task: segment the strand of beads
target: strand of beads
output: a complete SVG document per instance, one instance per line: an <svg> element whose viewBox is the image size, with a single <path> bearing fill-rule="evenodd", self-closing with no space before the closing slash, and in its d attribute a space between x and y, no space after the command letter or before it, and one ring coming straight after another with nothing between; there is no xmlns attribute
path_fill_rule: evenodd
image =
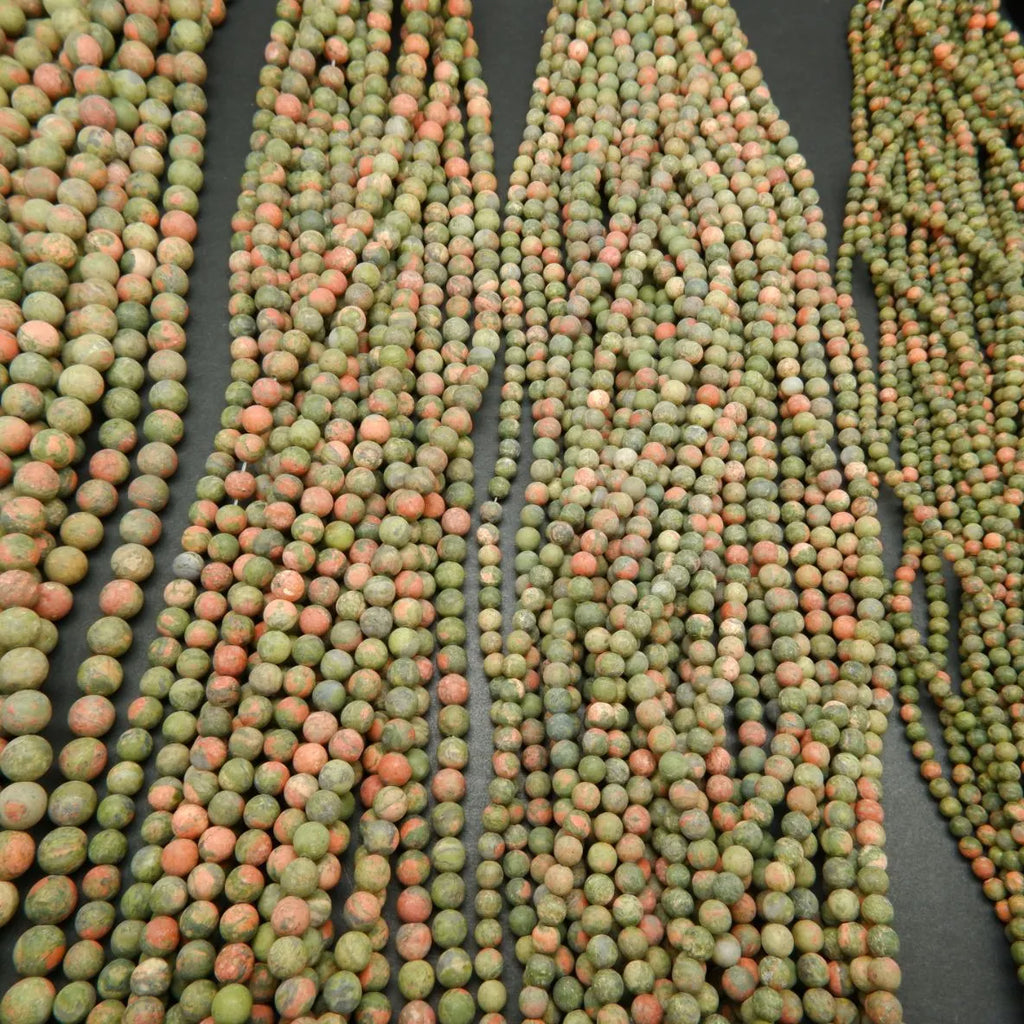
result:
<svg viewBox="0 0 1024 1024"><path fill-rule="evenodd" d="M557 1009L575 1018L588 1011L610 1021L652 1012L646 997L670 972L669 960L650 951L664 935L654 913L658 884L649 871L655 855L646 842L652 793L629 733L629 706L655 696L662 681L660 654L645 644L654 607L632 582L646 577L648 544L659 512L641 479L654 464L637 465L639 455L654 453L639 438L648 404L635 391L632 368L643 371L649 338L630 338L629 323L647 259L638 254L651 239L638 234L635 253L612 254L629 228L653 149L643 108L628 97L619 111L606 102L598 108L585 86L600 58L614 56L620 81L634 77L631 63L646 44L633 42L620 4L594 26L585 8L575 25L585 50L567 33L553 40L554 58L571 79L577 76L568 59L581 61L575 108L566 119L570 151L588 156L563 169L559 199L567 203L564 230L572 290L552 321L550 380L537 393L535 454L553 461L550 472L539 464L529 499L542 506L548 520L530 522L548 542L535 549L540 561L518 584L548 660L541 663L551 777L547 792L537 793L537 774L532 776L530 877L536 882L534 928L517 942L517 954L525 966L521 1004L540 1006L541 991L557 978L552 994ZM609 313L598 316L600 346L590 347L588 316L598 302ZM589 259L608 268L624 266L618 288L602 296L613 276L590 267ZM611 215L612 234L600 228L603 188ZM602 133L592 148L589 118L600 113ZM565 450L555 443L562 422ZM583 723L574 711L584 701ZM575 961L575 977L564 970ZM638 333L655 329L650 321ZM581 663L584 675L570 669Z"/></svg>
<svg viewBox="0 0 1024 1024"><path fill-rule="evenodd" d="M431 238L430 225L445 223L454 192L444 180L441 146L452 103L439 81L428 90L424 81L444 36L440 5L405 6L402 49L386 100L391 117L386 127L395 155L394 213L388 213L390 188L380 190L385 200L374 213L385 226L394 222L396 259L382 252L378 313L368 335L371 352L378 353L382 369L368 379L364 447L382 469L377 477L381 509L378 529L363 527L373 577L345 582L361 592L371 607L357 619L362 638L356 653L375 644L380 652L365 674L373 689L377 719L362 761L367 773L360 790L364 808L356 851L355 890L345 905L349 924L356 932L378 927L387 938L384 914L390 895L400 925L394 941L400 964L396 980L404 1018L417 1019L431 1012L424 1000L434 986L434 969L427 957L433 942L446 937L446 915L429 924L435 893L441 912L462 894L456 874L426 889L432 862L425 852L433 832L453 837L462 826L459 780L440 772L431 788L440 800L429 812L429 690L436 659L460 673L457 625L451 618L458 565L451 557L458 554L444 539L447 501L460 467L459 436L441 425L432 383L441 364L428 357L439 348L440 336L419 330L434 323L445 277L426 246L443 236ZM403 888L393 897L390 857L402 847L395 869ZM386 998L374 1010L384 1019L390 1011ZM377 424L381 412L389 415L383 436ZM443 241L454 248L455 231ZM397 401L400 417L388 413Z"/></svg>
<svg viewBox="0 0 1024 1024"><path fill-rule="evenodd" d="M482 820L484 830L477 843L479 853L476 942L484 949L503 950L505 940L502 917L507 910L509 931L519 937L530 933L537 922L530 906L529 859L522 770L528 771L524 793L539 801L547 796L545 733L535 665L527 662L534 640L526 630L515 629L503 636L503 579L501 540L502 499L506 498L518 470L520 423L524 398L540 384L546 352L545 268L561 263L558 203L548 192L557 165L567 104L557 102L551 119L547 117L546 63L559 26L558 9L553 5L548 17L535 89L531 97L526 132L515 163L506 200L501 271L506 309L503 319L505 352L504 381L501 392L499 458L487 492L492 500L482 506L478 535L480 574L480 641L492 702L494 776ZM481 994L493 979L486 958L477 968ZM523 523L523 540L533 545L537 527L528 517ZM517 543L516 571L531 557L518 551ZM519 1007L525 1017L539 1016L527 1011L520 992Z"/></svg>
<svg viewBox="0 0 1024 1024"><path fill-rule="evenodd" d="M445 486L439 525L435 635L440 646L434 662L441 675L437 685L437 768L429 786L432 799L429 863L433 873L423 911L433 911L429 937L436 952L436 967L427 963L417 968L425 983L399 1014L400 1021L455 1024L472 1019L474 1000L466 987L473 974L473 962L467 950L468 924L463 913L468 891L462 875L467 859L462 836L466 818L461 805L466 794L468 695L464 583L468 536L474 502L472 430L499 344L500 317L497 296L498 199L493 169L490 110L472 33L472 5L464 0L449 0L441 6L439 41L433 52L433 78L425 114L440 103L444 116L440 155L444 181L450 194L447 204L447 258L442 269L437 243L424 246L423 277L445 291L444 304L423 312L416 369L421 371L417 409L427 442L417 457L427 467L444 465ZM493 979L489 998L493 1009L504 1007L504 990ZM411 858L425 875L426 858L414 854ZM438 992L436 1015L426 999ZM419 131L439 135L429 123Z"/></svg>
<svg viewBox="0 0 1024 1024"><path fill-rule="evenodd" d="M435 146L445 122L454 124L440 82L452 72L439 63L434 76L440 80L419 141L411 150L402 144L416 94L417 52L425 46L424 33L413 31L411 16L399 81L412 92L391 97L392 115L382 136L375 122L359 119L367 157L354 159L353 192L338 192L336 239L350 252L354 287L337 319L331 341L355 356L361 401L349 416L355 461L333 511L355 525L358 536L347 539L353 559L336 606L343 619L330 634L334 646L354 655L344 675L356 700L345 706L370 743L353 745L367 772L360 790L364 805L354 863L354 889L344 901L343 916L350 929L337 943L334 959L339 969L322 984L327 1005L339 1013L357 1005L363 1015L386 1019L389 1003L380 991L388 982L389 962L377 952L389 938L382 914L390 875L388 857L401 841L410 855L401 861L417 879L425 862L418 854L433 830L442 834L434 850L435 868L459 853L448 840L461 828L461 809L451 800L439 802L429 822L417 813L425 808L423 747L426 741L422 684L432 673L432 635L415 622L432 623L435 591L439 612L452 602L459 550L438 532L459 536L469 525L460 509L469 503L462 458L470 425L465 410L477 407L486 376L459 365L456 328L443 359L442 397L450 412L435 402L432 359L425 358L421 419L425 444L413 450L406 425L412 405L407 365L418 271L415 235L400 249L409 261L394 266L387 254L419 219L418 203L429 199L427 225L448 213L440 201L461 187L457 151L441 167ZM423 1014L425 1005L415 997L433 981L426 960L414 954L424 939L423 929L414 927L398 935L399 953L409 961L397 978L406 1016ZM437 621L446 686L458 696L457 673L464 668L459 622L449 615ZM399 895L396 909L407 925L423 925L430 910L423 888L414 886ZM423 298L441 301L441 252L435 247L423 272ZM453 920L443 905L426 936L449 948ZM416 171L401 182L394 214L387 214L388 179L406 167ZM457 250L464 228L451 220L444 236L437 232L431 240ZM450 10L446 35L462 49L464 32L459 15ZM439 1006L445 1020L466 1000L457 987ZM383 94L384 82L363 80L367 104ZM441 773L434 788L439 797L458 782ZM435 351L435 335L425 330L419 342L425 352ZM464 732L464 715L449 715L452 728ZM423 328L432 327L435 311L423 309ZM464 211L455 197L450 213L457 217ZM450 289L457 300L463 287L457 279ZM443 956L438 963L443 985L447 974ZM266 958L281 961L272 943ZM388 463L379 475L371 471Z"/></svg>
<svg viewBox="0 0 1024 1024"><path fill-rule="evenodd" d="M238 700L238 645L218 642L216 622L224 621L223 638L237 640L246 631L245 612L258 614L263 602L254 584L271 585L272 597L294 597L296 566L310 568L316 561L301 520L283 554L288 571L275 574L271 559L255 553L262 550L280 559L284 545L277 530L257 528L258 514L253 510L253 529L244 533L245 519L213 505L213 496L223 499L228 488L237 499L252 481L244 473L229 473L235 462L214 456L191 517L195 522L214 521L223 528L209 542L212 565L195 564L186 557L181 564L189 576L168 586L169 609L159 617L164 639L151 646L152 669L142 678L142 696L132 707L146 712L117 746L129 760L112 769L107 786L115 792L114 778L140 786L143 778L134 761L146 758L144 736L162 720L164 699L174 711L163 724L164 744L157 753L156 768L163 777L150 790L151 813L142 826L143 839L151 844L132 859L135 884L126 891L119 906L124 919L111 934L111 947L117 959L105 966L94 935L84 936L76 951L75 966L91 979L102 966L96 987L104 998L95 1011L104 1017L162 1015L160 997L168 985L167 961L183 938L171 994L184 1000L186 1016L209 995L208 988L187 983L201 980L214 966L203 957L209 947L205 940L218 923L218 909L212 901L224 889L237 904L263 889L261 874L246 869L263 863L268 853L259 832L251 829L237 838L238 869L226 879L219 866L237 843L231 827L240 819L237 797L252 780L250 764L263 739L253 727L232 733L228 711ZM89 873L98 892L88 914L80 912L83 924L94 923L101 939L113 921L111 901L119 887L118 872L99 868ZM283 685L271 662L242 710L242 725L267 724L259 684L274 692ZM236 343L235 383L228 388L228 421L242 411L236 404L248 364L245 343ZM283 680L289 696L313 687L302 660L316 644L310 635L295 668ZM331 117L322 114L311 126L310 154L325 144ZM248 928L245 904L223 920L225 936ZM239 969L237 946L215 964L221 980ZM278 794L286 780L271 764L259 782ZM273 229L284 256L296 240ZM312 310L304 303L295 311L314 331ZM202 620L194 623L180 613L194 601ZM216 557L234 558L239 587L231 589L232 567ZM268 749L272 756L288 749L282 736ZM246 810L254 822L265 808L258 802ZM268 317L266 342L272 356L275 339ZM343 826L331 839L332 846L348 841ZM237 614L225 613L225 589ZM308 501L320 502L323 494L312 487ZM197 595L192 579L202 581L207 592ZM194 527L189 536L193 548L198 547L196 531L206 527ZM308 420L295 433L300 440L307 436ZM328 553L317 565L332 572ZM292 724L287 704L282 710L282 722ZM326 601L330 586L313 588ZM271 513L289 522L280 504ZM132 962L141 955L147 959L134 970ZM199 681L209 675L214 668L205 691ZM301 460L302 452L288 451L292 459ZM198 851L201 863L188 870ZM317 622L316 609L304 620ZM329 875L332 862L328 859L322 869ZM230 735L232 742L227 749L222 739ZM270 135L256 136L264 146ZM253 562L249 576L241 571ZM265 646L274 651L273 636Z"/></svg>
<svg viewBox="0 0 1024 1024"><path fill-rule="evenodd" d="M777 492L762 458L775 456L773 432L747 439L755 456L747 459L749 565L759 570L749 583L733 580L748 591L748 639L766 716L779 715L768 761L757 749L762 712L748 699L757 693L743 673L734 680L738 711L751 727L745 756L752 769L741 779L742 817L767 832L772 805L784 797L788 809L772 852L766 836L760 851L752 844L756 911L767 921L756 966L742 963L732 977L744 987L743 974L762 983L748 998L774 1003L779 989L784 1013L795 1012L793 976L805 987L801 998L808 1013L850 1015L856 993L872 1019L900 1013L890 992L900 978L888 954L893 951L878 811L881 737L890 703L885 665L890 656L886 628L880 625L881 570L875 513L852 472L847 496L828 445L832 412L817 325L826 337L835 333L837 309L827 275L820 213L810 177L760 83L760 76L733 19L709 8L703 14L703 47L735 115L735 130L747 144L721 163L750 231L748 244L731 253L745 338L745 385L764 398L764 378L778 382L778 412L763 404L747 426L758 431L782 414L778 452L782 457ZM724 204L723 242L739 232L737 211ZM747 160L753 181L766 173L763 200L744 190ZM820 908L811 887L818 865L829 897ZM742 926L733 933L745 954L753 935ZM784 531L772 525L775 494L786 503L778 507ZM736 812L728 798L716 810L726 822ZM722 668L743 649L720 647ZM720 264L712 283L728 290ZM746 259L753 254L761 268L759 281ZM796 964L787 954L795 946L802 954ZM757 840L744 828L741 845ZM768 214L759 227L756 205ZM725 779L717 778L715 790L725 792ZM815 865L819 848L829 859Z"/></svg>
<svg viewBox="0 0 1024 1024"><path fill-rule="evenodd" d="M861 376L852 442L902 503L905 513L902 562L887 603L897 642L901 714L923 777L1006 929L1015 963L1021 963L1021 846L1013 831L1020 814L1020 751L1016 724L1020 708L1021 546L1020 403L1021 364L1020 235L1014 203L1020 192L1020 162L1002 132L1019 132L1021 101L1007 88L1024 50L995 5L909 4L889 12L858 7L852 16L850 40L855 69L854 120L855 158L837 278L848 295L854 258L868 259L879 307L880 339L877 377L855 322L849 339ZM948 664L951 606L945 568L951 566L959 585L960 688L956 692ZM922 688L936 704L951 770L947 773L921 716ZM923 574L928 621L926 636L914 624L914 581Z"/></svg>

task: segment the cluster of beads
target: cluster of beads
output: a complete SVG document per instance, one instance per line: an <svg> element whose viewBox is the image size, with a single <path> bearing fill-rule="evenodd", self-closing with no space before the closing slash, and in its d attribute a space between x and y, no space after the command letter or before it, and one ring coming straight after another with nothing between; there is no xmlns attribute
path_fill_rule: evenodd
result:
<svg viewBox="0 0 1024 1024"><path fill-rule="evenodd" d="M822 217L811 175L769 96L732 10L722 3L559 0L552 9L508 200L502 266L506 338L500 461L479 531L483 652L494 704L494 776L480 844L488 923L497 936L503 909L522 971L517 1003L522 1020L652 1024L709 1021L899 1021L897 944L888 897L880 754L896 676L893 629L886 620L877 506L866 462L835 451L831 376L851 369L834 355L845 337L843 300L829 278ZM523 400L531 424L529 478L515 536L514 612L502 617L502 503L518 470ZM480 1012L495 1012L480 976Z"/></svg>
<svg viewBox="0 0 1024 1024"><path fill-rule="evenodd" d="M855 391L863 353L843 280L832 284L814 179L764 85L755 57L725 0L552 0L524 135L502 213L493 167L490 109L465 0L278 0L231 239L231 373L225 405L126 726L106 751L137 592L118 579L82 673L73 779L48 796L34 774L0 792L0 863L39 864L14 957L22 978L0 998L0 1024L345 1024L573 1024L900 1023L882 805L881 745L904 657L920 662L886 605L872 445ZM83 189L12 201L29 179L20 161L57 161L52 136L0 110L0 133L13 131L7 228L17 316L5 387L34 419L0 427L14 495L0 512L0 550L29 561L1 567L36 600L0 611L0 723L25 721L23 754L0 752L0 770L33 771L45 748L44 664L57 578L102 526L58 514L95 398L107 415L95 477L114 489L128 479L144 344L155 349L137 496L124 562L142 582L164 492L156 465L169 467L184 405L181 302L199 173L159 191L159 176L202 146L188 89L214 10L190 0L89 4L89 33L79 3L54 1L45 30L0 0L0 26L11 39L60 39L68 86L93 118L68 145L109 147L113 181L86 160L97 210L122 208L93 226L83 211L81 270L52 236ZM474 500L473 426L500 361L499 456L479 510ZM489 774L468 744L470 697L491 702L492 758L482 821L466 821L468 778ZM482 678L470 680L467 569L477 572ZM529 475L513 539L501 525L520 471ZM159 49L141 95L126 70L143 57L135 42ZM37 847L27 830L46 814L57 827ZM991 358L1015 373L1013 333ZM9 693L25 662L38 666L33 686ZM68 278L57 321L50 294L58 270ZM189 74L168 95L162 79L180 61ZM57 351L22 351L50 333L57 332ZM1013 262L990 258L993 275L1008 281ZM51 508L65 544L48 542Z"/></svg>
<svg viewBox="0 0 1024 1024"><path fill-rule="evenodd" d="M4 1020L83 1019L95 1001L74 977L58 996L46 975L61 965L66 947L63 925L126 851L127 796L116 787L102 801L93 786L109 764L106 737L116 722L113 698L123 681L120 659L130 647L153 557L183 429L187 296L204 156L206 66L201 53L225 13L222 2L135 0L127 3L5 3L0 11L5 50L0 60L0 187L4 215L0 223L0 724L3 737L0 753L0 921L11 922L22 901L26 922L14 950L14 967L25 980L9 989L0 1007ZM74 587L90 569L88 554L104 541L104 520L119 511L119 544L110 555L111 579L99 590L99 615L87 629L89 656L82 662L66 723L72 738L53 749L49 654L59 640L57 624L72 608ZM98 869L76 883L72 877L88 861ZM82 827L95 817L101 828L90 839ZM79 933L91 932L84 904Z"/></svg>
<svg viewBox="0 0 1024 1024"><path fill-rule="evenodd" d="M898 501L903 521L901 560L884 603L894 634L899 712L928 788L1005 928L1019 976L1024 981L1024 791L1020 783L1024 740L1024 532L1020 516L1024 498L1024 262L1022 149L1024 45L993 2L951 3L912 0L894 4L854 4L851 19L854 161L836 275L848 331L835 350L846 365L839 440L849 458L869 463L873 488L887 487ZM848 301L857 260L868 267L880 314L876 363ZM942 740L930 735L921 699L937 707Z"/></svg>
<svg viewBox="0 0 1024 1024"><path fill-rule="evenodd" d="M387 1020L389 985L403 996L402 1020L433 1019L432 994L443 1022L472 1015L472 960L465 948L462 830L468 694L463 586L472 503L472 423L498 349L498 199L492 170L490 114L464 0L407 0L393 69L391 2L284 2L268 45L233 237L230 320L233 362L220 431L197 492L144 674L108 768L101 757L89 781L104 776L105 798L75 793L75 821L47 846L45 888L31 904L47 917L21 939L14 955L25 977L0 1000L0 1020L174 1022L326 1019ZM137 823L134 797L146 783L142 766L152 759L158 777L146 788L147 815ZM401 923L392 941L403 963L393 981L388 950L392 915ZM129 849L124 832L137 827L143 846ZM77 940L68 946L64 930L72 915ZM48 976L59 969L68 983L58 990ZM394 899L392 869L406 888ZM430 713L437 669L438 712ZM435 730L445 738L427 753Z"/></svg>

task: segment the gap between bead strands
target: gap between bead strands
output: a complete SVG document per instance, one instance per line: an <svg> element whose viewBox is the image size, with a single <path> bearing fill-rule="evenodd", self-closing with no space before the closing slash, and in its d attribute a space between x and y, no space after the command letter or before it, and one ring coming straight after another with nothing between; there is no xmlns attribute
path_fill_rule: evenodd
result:
<svg viewBox="0 0 1024 1024"><path fill-rule="evenodd" d="M240 472L246 472L249 464L245 461L243 461L240 468ZM239 505L240 499L236 498L232 504L236 506Z"/></svg>

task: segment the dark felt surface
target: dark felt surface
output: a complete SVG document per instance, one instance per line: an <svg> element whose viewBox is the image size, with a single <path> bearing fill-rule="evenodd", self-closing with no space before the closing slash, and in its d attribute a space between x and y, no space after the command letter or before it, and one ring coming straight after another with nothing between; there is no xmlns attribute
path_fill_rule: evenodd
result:
<svg viewBox="0 0 1024 1024"><path fill-rule="evenodd" d="M1023 1019L1021 995L1001 930L919 778L901 732L893 726L886 752L885 804L893 898L902 945L905 1017L912 1024L973 1024L977 1022L1015 1022ZM123 705L131 698L145 664L145 650L194 490L219 419L229 363L226 313L230 219L248 142L253 97L273 9L270 0L235 0L210 50L208 161L190 303L189 352L191 406L186 415L187 436L180 448L181 467L172 487L173 499L164 516L165 535L157 549L158 568L147 588L147 608L137 621L136 646L127 658ZM848 4L843 0L735 0L742 24L758 54L774 97L817 177L834 253L851 152L848 131L849 75L845 39ZM493 104L499 176L505 182L520 137L548 0L477 0L476 29ZM89 579L77 590L75 612L63 623L48 690L55 707L55 728L66 720L66 709L75 697L74 668L87 653L83 632L97 614L97 593L109 576L106 557L117 541L112 539L97 556ZM490 735L487 691L484 685L472 697L473 782L467 808L467 845L473 851L480 808L486 798ZM496 387L492 390L475 434L480 481L485 480L495 454ZM0 988L10 978L10 948L26 921L18 916L0 937ZM865 326L873 323L872 303L862 284L857 303ZM473 638L475 595L470 594L470 653L479 667ZM890 515L886 535L890 558L899 539Z"/></svg>

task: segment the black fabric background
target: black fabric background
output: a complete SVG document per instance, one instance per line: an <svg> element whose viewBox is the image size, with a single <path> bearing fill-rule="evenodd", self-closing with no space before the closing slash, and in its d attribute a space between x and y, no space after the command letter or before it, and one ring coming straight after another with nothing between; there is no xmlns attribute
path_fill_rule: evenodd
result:
<svg viewBox="0 0 1024 1024"><path fill-rule="evenodd" d="M886 748L885 806L893 897L901 939L905 1017L910 1024L1009 1024L1023 1019L1021 992L1000 927L919 778L902 733L894 721ZM210 64L208 160L190 302L187 436L180 448L181 466L171 489L174 497L164 516L165 534L157 549L158 568L147 587L147 607L137 621L136 645L127 658L121 707L133 697L149 641L197 479L217 429L229 364L227 325L229 226L245 155L262 52L274 14L271 0L235 0L207 55ZM774 97L816 175L834 254L849 166L849 69L846 51L846 0L734 0L742 25L759 57ZM493 104L499 180L505 183L521 132L549 0L476 0L475 24ZM76 698L75 667L87 654L84 631L98 613L97 594L109 577L106 562L116 538L99 551L88 579L77 590L75 612L64 622L47 689L55 706L54 729L63 729L68 705ZM472 697L473 776L467 810L467 843L473 849L479 809L486 798L490 734L486 687ZM480 481L485 480L495 454L495 388L475 434ZM11 983L11 946L27 923L19 914L0 935L0 989ZM862 279L857 297L862 320L870 328L874 305ZM894 518L888 516L886 539L890 559L899 540Z"/></svg>

